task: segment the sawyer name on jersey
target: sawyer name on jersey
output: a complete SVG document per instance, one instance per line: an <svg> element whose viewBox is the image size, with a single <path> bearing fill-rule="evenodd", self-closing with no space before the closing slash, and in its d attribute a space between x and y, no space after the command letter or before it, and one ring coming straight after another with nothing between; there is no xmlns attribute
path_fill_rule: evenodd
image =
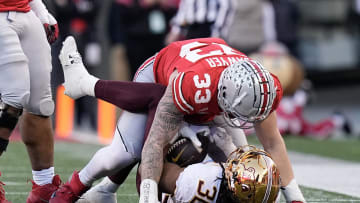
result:
<svg viewBox="0 0 360 203"><path fill-rule="evenodd" d="M224 57L213 57L205 59L208 62L209 66L213 68L216 67L228 66L234 63L245 59L238 57L226 57L224 60Z"/></svg>

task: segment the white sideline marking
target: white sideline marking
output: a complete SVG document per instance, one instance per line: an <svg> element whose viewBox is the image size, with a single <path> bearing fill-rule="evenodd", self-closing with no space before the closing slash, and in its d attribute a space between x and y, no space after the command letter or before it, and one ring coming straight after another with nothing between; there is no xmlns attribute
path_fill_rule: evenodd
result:
<svg viewBox="0 0 360 203"><path fill-rule="evenodd" d="M27 195L30 193L28 192L5 192L5 194L10 196L13 195ZM137 196L139 195L135 193L129 194L125 194L121 193L123 194L117 194L117 196L121 196L130 197Z"/></svg>
<svg viewBox="0 0 360 203"><path fill-rule="evenodd" d="M13 166L1 166L0 168L3 173L6 173L6 171L12 172L16 171L17 172L27 172L31 174L31 169L32 171L31 167L23 167L19 166L21 167ZM74 170L68 167L55 167L55 171L64 171L62 172L67 171L71 172Z"/></svg>
<svg viewBox="0 0 360 203"><path fill-rule="evenodd" d="M4 176L1 177L5 179L8 178L12 178L25 177L29 177L30 180L32 177L31 173L23 173L19 172L21 173L4 173Z"/></svg>
<svg viewBox="0 0 360 203"><path fill-rule="evenodd" d="M289 152L289 156L292 163L296 179L298 184L309 187L348 195L355 197L360 197L360 163L346 161L329 158L322 157L314 155L293 152Z"/></svg>

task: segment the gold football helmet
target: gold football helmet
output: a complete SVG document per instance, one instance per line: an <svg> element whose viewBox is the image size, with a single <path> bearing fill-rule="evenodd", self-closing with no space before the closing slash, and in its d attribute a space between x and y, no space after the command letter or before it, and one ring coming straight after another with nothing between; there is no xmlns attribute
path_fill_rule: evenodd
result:
<svg viewBox="0 0 360 203"><path fill-rule="evenodd" d="M232 194L234 202L249 202L260 203L275 202L279 193L280 185L280 176L275 164L270 155L266 152L253 146L248 145L231 153L225 165L225 177L227 181L228 189Z"/></svg>

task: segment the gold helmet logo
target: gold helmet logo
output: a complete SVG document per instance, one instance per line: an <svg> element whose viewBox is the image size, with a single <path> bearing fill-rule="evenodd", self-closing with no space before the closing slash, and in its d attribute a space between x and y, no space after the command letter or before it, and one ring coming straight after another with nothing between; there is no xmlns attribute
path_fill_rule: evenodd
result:
<svg viewBox="0 0 360 203"><path fill-rule="evenodd" d="M232 193L236 201L241 202L254 202L258 203L275 202L279 192L280 186L280 179L278 171L275 164L268 153L253 146L245 146L250 149L246 150L243 148L238 149L231 154L225 165L225 177L227 180L228 188Z"/></svg>

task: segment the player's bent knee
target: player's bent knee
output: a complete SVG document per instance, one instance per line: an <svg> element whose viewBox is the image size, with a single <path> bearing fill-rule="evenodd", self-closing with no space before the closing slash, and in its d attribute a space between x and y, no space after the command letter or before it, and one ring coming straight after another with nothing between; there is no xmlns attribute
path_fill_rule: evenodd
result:
<svg viewBox="0 0 360 203"><path fill-rule="evenodd" d="M6 104L2 106L4 107L0 107L0 128L5 128L10 130L11 131L14 129L22 112L22 109L18 109Z"/></svg>
<svg viewBox="0 0 360 203"><path fill-rule="evenodd" d="M51 116L53 114L54 110L55 107L54 102L51 97L40 101L39 110L41 115L46 116Z"/></svg>
<svg viewBox="0 0 360 203"><path fill-rule="evenodd" d="M104 169L108 171L117 170L121 169L135 162L136 160L131 153L128 152L120 149L116 150L113 150L112 148L111 153L108 153L106 160L103 164Z"/></svg>
<svg viewBox="0 0 360 203"><path fill-rule="evenodd" d="M26 110L32 114L43 116L47 117L52 115L55 107L54 102L51 97L47 97L39 101L31 101L25 106Z"/></svg>

